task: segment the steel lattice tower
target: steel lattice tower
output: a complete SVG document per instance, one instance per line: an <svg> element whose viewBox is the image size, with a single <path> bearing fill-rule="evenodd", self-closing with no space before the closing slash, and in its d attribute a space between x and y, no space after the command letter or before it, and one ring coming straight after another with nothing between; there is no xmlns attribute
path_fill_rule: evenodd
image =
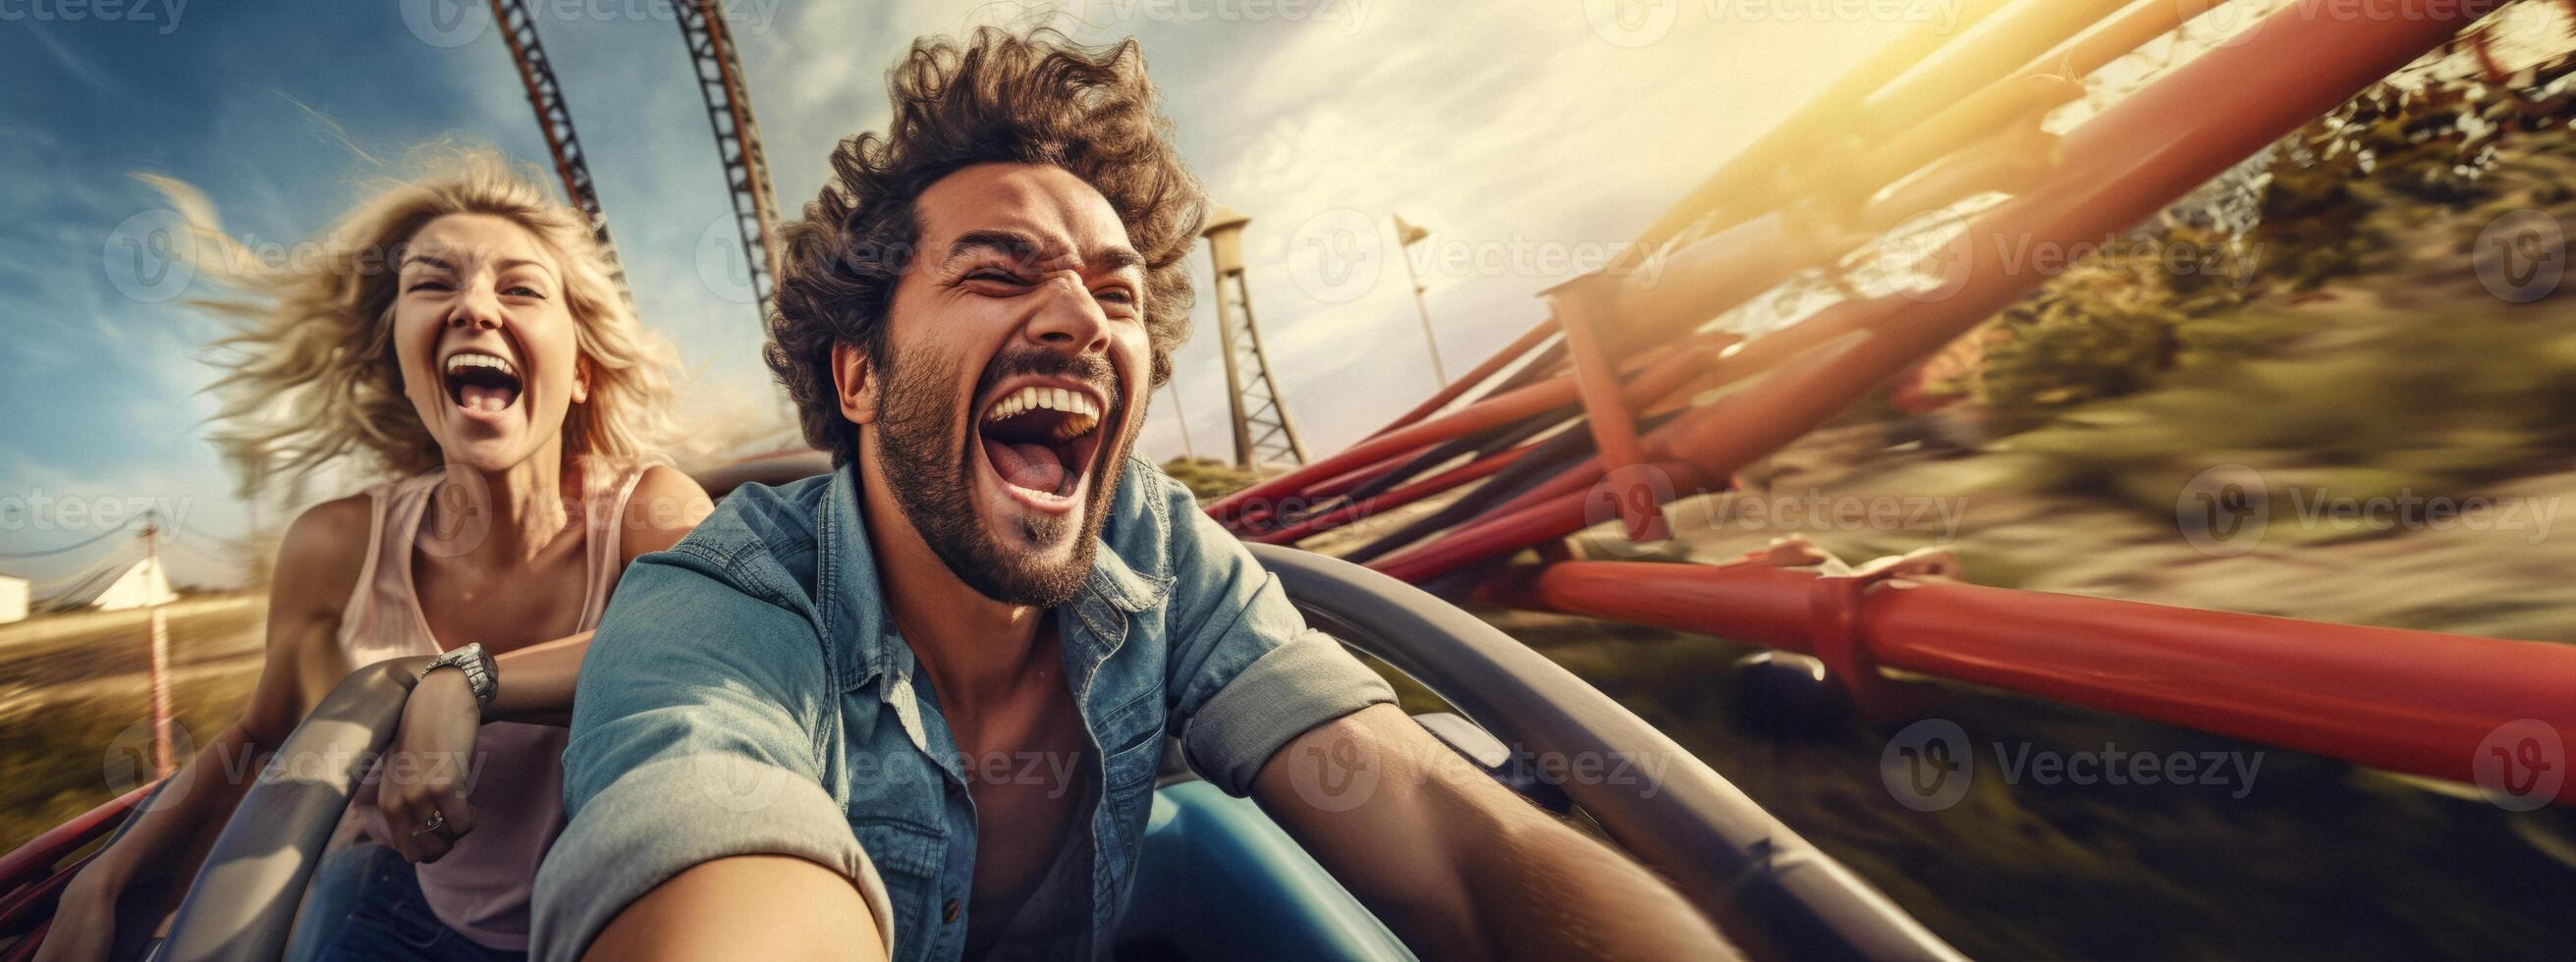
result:
<svg viewBox="0 0 2576 962"><path fill-rule="evenodd" d="M631 313L633 306L632 295L625 276L557 78L537 34L532 16L524 0L490 0L491 9L510 51L570 201L583 212L607 260L612 276Z"/></svg>
<svg viewBox="0 0 2576 962"><path fill-rule="evenodd" d="M727 25L718 3L713 0L671 0L677 22L690 55L718 145L744 251L748 276L764 325L773 299L777 215L769 176L749 98Z"/></svg>
<svg viewBox="0 0 2576 962"><path fill-rule="evenodd" d="M1236 465L1246 469L1258 469L1263 463L1288 462L1304 465L1308 457L1272 376L1251 307L1240 246L1241 235L1250 218L1219 204L1213 209L1201 234L1209 240L1215 275L1215 289L1221 350L1224 356Z"/></svg>

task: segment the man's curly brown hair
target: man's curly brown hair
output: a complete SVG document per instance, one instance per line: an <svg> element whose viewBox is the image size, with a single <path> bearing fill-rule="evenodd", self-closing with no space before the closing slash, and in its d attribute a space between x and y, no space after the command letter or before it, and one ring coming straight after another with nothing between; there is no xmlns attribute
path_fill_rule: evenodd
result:
<svg viewBox="0 0 2576 962"><path fill-rule="evenodd" d="M835 177L783 232L783 254L764 358L796 403L806 441L844 463L854 452L856 428L842 416L834 388L831 351L840 342L861 347L882 371L892 297L918 242L917 197L934 183L965 167L994 162L1052 164L1084 180L1108 199L1145 263L1143 314L1151 347L1151 386L1169 379L1171 352L1187 337L1192 293L1185 262L1205 215L1200 183L1181 163L1134 39L1104 47L1084 47L1049 29L1024 35L985 26L962 42L950 37L922 38L888 76L894 117L885 136L866 132L842 141L830 158Z"/></svg>

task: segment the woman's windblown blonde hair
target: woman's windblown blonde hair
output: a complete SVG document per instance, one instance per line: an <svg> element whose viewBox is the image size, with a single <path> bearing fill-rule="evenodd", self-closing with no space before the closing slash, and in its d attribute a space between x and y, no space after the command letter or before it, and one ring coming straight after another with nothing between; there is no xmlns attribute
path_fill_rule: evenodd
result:
<svg viewBox="0 0 2576 962"><path fill-rule="evenodd" d="M193 243L181 245L199 271L252 296L249 301L192 301L235 322L236 329L211 347L208 359L224 372L209 389L220 400L212 441L239 472L242 494L253 497L281 480L296 488L315 470L351 455L373 459L359 469L409 476L439 465L442 453L405 395L391 331L401 252L414 233L441 216L470 213L503 217L530 232L558 261L579 354L590 378L588 402L572 406L564 428L566 467L597 466L581 475L594 480L655 459L668 436L671 352L664 340L643 329L624 298L608 255L594 239L585 218L490 150L444 151L428 155L425 176L387 183L348 213L324 238L285 254L254 251L224 232L203 195L177 181L145 175L190 223Z"/></svg>

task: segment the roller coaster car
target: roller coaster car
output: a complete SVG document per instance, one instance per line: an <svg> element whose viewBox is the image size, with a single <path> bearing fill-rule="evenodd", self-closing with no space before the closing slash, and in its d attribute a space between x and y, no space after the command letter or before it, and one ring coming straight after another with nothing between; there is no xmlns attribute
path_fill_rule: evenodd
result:
<svg viewBox="0 0 2576 962"><path fill-rule="evenodd" d="M1668 879L1756 957L1954 959L1960 955L1660 732L1562 668L1471 615L1408 584L1343 561L1291 549L1252 545L1311 623L1421 682L1464 713L1417 716L1426 729L1534 802L1593 820L1607 836ZM1144 839L1133 893L1114 939L1121 958L1404 959L1413 953L1257 807L1193 778L1168 750ZM337 686L288 739L217 838L155 957L165 959L276 960L283 952L324 847L375 753L390 743L409 691L427 657L392 659L359 669ZM0 858L0 938L17 937L0 962L31 957L54 898L77 865L54 866L148 797L139 789ZM1542 757L1649 760L1660 779L1603 779L1551 784L1530 761ZM719 493L745 480L781 480L735 470L703 479ZM333 764L285 764L284 759L331 760Z"/></svg>

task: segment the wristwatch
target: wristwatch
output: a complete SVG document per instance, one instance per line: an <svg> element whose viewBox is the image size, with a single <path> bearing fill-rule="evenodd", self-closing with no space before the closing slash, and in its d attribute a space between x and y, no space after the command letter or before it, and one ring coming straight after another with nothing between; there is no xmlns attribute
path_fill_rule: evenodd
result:
<svg viewBox="0 0 2576 962"><path fill-rule="evenodd" d="M471 643L439 655L424 671L422 677L440 668L453 667L463 672L479 707L488 707L497 693L497 666L479 643Z"/></svg>

